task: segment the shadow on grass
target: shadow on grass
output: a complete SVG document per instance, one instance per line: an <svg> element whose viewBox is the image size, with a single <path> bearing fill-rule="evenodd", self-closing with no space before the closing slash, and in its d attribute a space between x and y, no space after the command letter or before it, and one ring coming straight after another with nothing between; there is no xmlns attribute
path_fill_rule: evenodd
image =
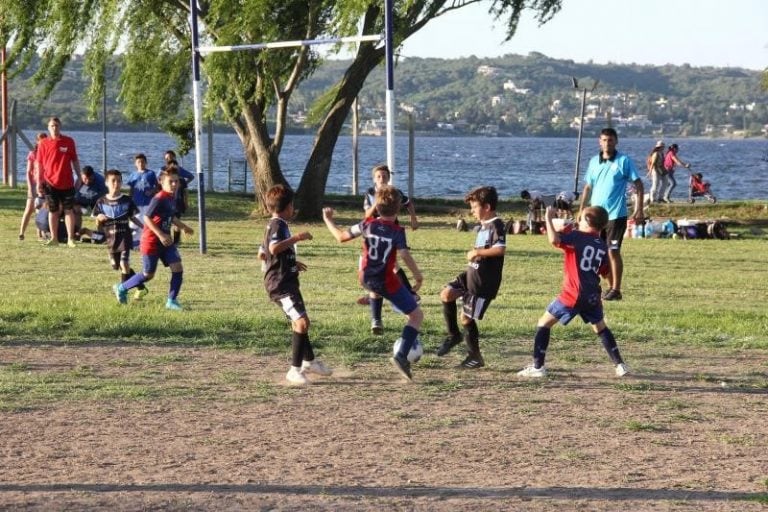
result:
<svg viewBox="0 0 768 512"><path fill-rule="evenodd" d="M267 484L185 484L177 483L134 485L126 484L96 484L61 483L57 484L0 484L0 492L63 492L70 493L163 492L234 494L266 494L330 496L414 498L422 497L437 498L501 499L516 498L528 499L537 498L572 500L627 501L635 500L650 501L726 501L745 500L761 502L768 500L768 494L732 491L712 491L700 490L575 487L520 487L498 488L458 487L416 487L289 485Z"/></svg>

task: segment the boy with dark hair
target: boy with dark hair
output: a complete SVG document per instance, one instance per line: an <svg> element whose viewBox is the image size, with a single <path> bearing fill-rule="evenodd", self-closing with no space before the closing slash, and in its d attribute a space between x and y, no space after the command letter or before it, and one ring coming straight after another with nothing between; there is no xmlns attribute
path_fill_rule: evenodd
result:
<svg viewBox="0 0 768 512"><path fill-rule="evenodd" d="M136 274L126 281L113 286L113 291L119 303L123 304L127 303L127 294L129 290L153 278L159 262L170 268L171 276L168 296L165 307L173 311L181 311L182 307L177 300L183 280L183 268L180 255L171 235L172 226L177 226L189 235L194 231L175 216L175 193L179 185L179 176L175 166L169 166L163 173L160 180L162 188L152 199L148 205L143 217L143 227L140 245L142 256L143 268L141 273Z"/></svg>
<svg viewBox="0 0 768 512"><path fill-rule="evenodd" d="M464 199L470 206L472 213L480 223L473 249L467 252L467 269L446 285L440 293L448 335L436 352L438 356L444 356L456 345L460 343L462 339L457 320L457 299L461 296L463 304L461 319L464 332L463 338L467 346L468 354L460 366L469 369L479 368L485 365L479 347L479 334L476 320L481 320L490 303L496 296L501 283L506 244L506 232L504 223L496 214L498 195L494 187L485 186L476 188L469 192Z"/></svg>
<svg viewBox="0 0 768 512"><path fill-rule="evenodd" d="M577 314L587 323L591 324L594 331L600 338L604 347L614 364L616 376L622 377L630 372L629 368L622 359L613 334L604 321L601 299L600 276L609 273L608 248L600 233L608 223L608 213L603 207L587 207L582 209L578 224L578 230L560 233L556 229L552 221L556 214L556 210L550 206L546 212L547 235L550 243L565 252L563 288L560 295L551 302L538 322L534 340L533 363L516 374L521 377L540 378L546 376L545 358L550 338L550 330L558 321L566 326Z"/></svg>
<svg viewBox="0 0 768 512"><path fill-rule="evenodd" d="M133 243L130 221L142 228L143 224L137 217L139 210L131 198L121 192L122 180L122 173L116 169L109 169L105 174L105 183L108 190L107 194L98 199L93 209L92 216L96 218L98 229L106 235L106 243L112 268L121 272L121 279L123 283L136 274L130 266L130 253ZM134 296L134 300L141 300L149 291L143 283L138 285Z"/></svg>
<svg viewBox="0 0 768 512"><path fill-rule="evenodd" d="M311 240L313 236L308 232L302 232L291 236L287 221L294 216L294 192L284 185L276 185L269 189L266 195L266 205L272 216L267 226L262 244L265 268L264 281L266 290L271 300L278 304L291 321L292 335L292 360L291 367L286 375L286 380L293 385L305 385L311 383L306 377L307 372L330 377L332 370L316 359L308 334L310 322L299 286L299 272L307 269L306 265L296 260L295 244L300 241Z"/></svg>
<svg viewBox="0 0 768 512"><path fill-rule="evenodd" d="M418 291L423 282L422 273L408 250L405 231L395 220L401 205L401 196L398 190L386 184L376 189L375 202L380 217L376 218L370 217L344 231L338 228L334 221L334 212L332 208L323 208L323 216L327 227L336 240L342 243L362 236L363 250L359 274L360 284L367 290L389 300L393 306L407 316L407 322L402 331L401 337L403 341L391 361L398 371L408 380L412 380L411 366L407 356L416 339L423 320L423 313L413 294L409 291L394 271L398 254L413 275L415 282L414 291Z"/></svg>
<svg viewBox="0 0 768 512"><path fill-rule="evenodd" d="M156 173L147 167L147 159L144 154L140 153L134 156L134 162L136 169L133 173L131 173L126 181L126 185L130 188L130 193L131 197L143 216L146 211L149 204L158 191L158 179Z"/></svg>

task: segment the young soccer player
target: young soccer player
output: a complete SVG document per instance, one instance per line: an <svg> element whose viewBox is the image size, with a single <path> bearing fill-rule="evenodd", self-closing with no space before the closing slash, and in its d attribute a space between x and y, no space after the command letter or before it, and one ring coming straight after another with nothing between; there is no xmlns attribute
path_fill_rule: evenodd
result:
<svg viewBox="0 0 768 512"><path fill-rule="evenodd" d="M467 269L444 287L440 294L448 335L436 352L438 356L444 356L463 339L457 321L457 299L461 296L463 304L461 319L464 332L463 338L467 346L468 354L461 364L463 368L474 369L484 366L484 360L479 349L479 334L476 321L482 319L491 301L495 298L501 283L506 245L506 235L505 224L496 214L498 195L495 187L485 186L473 189L465 196L465 202L469 204L473 215L480 223L473 249L467 252Z"/></svg>
<svg viewBox="0 0 768 512"><path fill-rule="evenodd" d="M301 241L313 239L309 231L291 235L287 222L294 216L293 192L290 188L277 184L266 193L266 204L272 216L267 226L262 244L259 249L259 256L265 268L264 284L271 300L278 304L291 321L292 335L292 360L291 367L286 375L286 380L292 385L305 385L310 383L305 374L310 373L326 376L332 375L332 370L316 359L308 334L310 322L299 286L299 272L307 269L306 265L296 260L295 244Z"/></svg>
<svg viewBox="0 0 768 512"><path fill-rule="evenodd" d="M406 357L416 340L423 318L423 312L413 296L393 271L398 255L412 273L415 281L414 291L418 291L423 282L422 273L408 250L404 229L395 220L400 207L400 193L393 186L385 185L376 190L375 201L380 216L376 218L370 217L344 231L338 228L334 220L334 212L332 208L323 208L323 216L327 227L336 240L343 243L362 236L362 259L359 274L360 283L367 290L387 299L399 310L407 316L407 322L401 334L403 340L397 354L390 359L398 371L408 380L412 380L411 364Z"/></svg>
<svg viewBox="0 0 768 512"><path fill-rule="evenodd" d="M171 269L171 277L168 296L165 306L168 310L179 311L183 309L177 300L183 280L183 269L180 255L172 237L171 230L174 225L190 235L194 231L175 216L175 193L179 185L179 175L175 166L168 166L162 174L160 180L162 189L153 197L144 214L140 248L142 254L143 270L123 283L113 285L113 291L119 303L123 304L127 303L127 295L129 290L153 278L159 261Z"/></svg>
<svg viewBox="0 0 768 512"><path fill-rule="evenodd" d="M553 219L556 215L556 210L550 206L546 211L545 218L549 243L565 252L563 288L560 295L551 302L538 322L534 340L533 363L516 374L522 377L539 378L546 376L545 358L550 338L550 330L558 321L566 326L577 314L587 323L591 324L594 331L600 338L614 365L616 376L622 377L630 371L621 356L613 334L604 321L601 299L600 276L609 273L608 248L599 235L608 222L608 212L600 206L583 208L578 223L578 230L559 233L553 224Z"/></svg>
<svg viewBox="0 0 768 512"><path fill-rule="evenodd" d="M130 224L132 220L137 226L144 226L137 216L139 210L131 198L121 192L122 180L122 173L116 169L109 169L105 174L106 187L108 191L106 195L98 199L93 209L92 216L95 217L100 230L106 234L106 243L112 268L121 272L121 282L124 282L136 274L130 266L130 253L133 242ZM141 300L149 291L143 283L138 285L134 295L134 300Z"/></svg>
<svg viewBox="0 0 768 512"><path fill-rule="evenodd" d="M391 174L387 165L380 164L374 167L372 171L374 186L369 188L366 192L363 206L366 218L371 217L375 218L380 216L376 202L376 191L390 182ZM382 317L383 298L371 291L367 296L361 297L357 302L364 305L369 305L371 316L371 333L379 335L384 333ZM419 229L414 204L401 190L397 189L401 199L401 208L405 208L409 212L411 229ZM409 291L415 293L404 271L395 264L394 271ZM416 301L420 300L417 294Z"/></svg>

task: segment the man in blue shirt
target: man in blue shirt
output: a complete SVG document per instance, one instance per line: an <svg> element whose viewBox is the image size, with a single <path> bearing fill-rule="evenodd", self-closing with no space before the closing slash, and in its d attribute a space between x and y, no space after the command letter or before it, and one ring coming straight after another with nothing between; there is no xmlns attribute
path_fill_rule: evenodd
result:
<svg viewBox="0 0 768 512"><path fill-rule="evenodd" d="M599 139L600 153L590 160L585 179L585 185L581 196L580 210L584 209L586 205L603 207L608 213L608 223L601 236L607 242L610 267L610 288L603 296L604 300L622 300L621 288L623 271L623 263L620 251L623 238L627 225L628 213L626 195L627 187L633 185L638 198L642 198L644 193L643 184L632 161L628 156L617 151L618 135L614 128L606 128L601 131ZM637 223L642 223L644 218L643 201L635 201L632 216Z"/></svg>

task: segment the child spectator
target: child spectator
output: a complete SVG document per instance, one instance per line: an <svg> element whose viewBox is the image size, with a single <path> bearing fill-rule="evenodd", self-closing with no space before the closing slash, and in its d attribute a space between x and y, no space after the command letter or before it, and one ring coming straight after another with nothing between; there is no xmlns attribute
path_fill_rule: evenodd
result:
<svg viewBox="0 0 768 512"><path fill-rule="evenodd" d="M311 382L305 377L308 372L330 377L332 370L316 359L308 334L310 322L299 286L299 272L307 269L306 265L296 260L295 243L313 238L309 232L303 232L291 236L287 221L294 216L293 198L294 194L292 190L282 185L276 185L266 193L266 204L272 216L267 226L262 245L265 265L264 285L271 300L278 304L291 321L292 335L292 360L291 367L286 375L286 380L292 385L305 385Z"/></svg>
<svg viewBox="0 0 768 512"><path fill-rule="evenodd" d="M468 348L468 354L460 366L471 370L485 365L479 347L479 334L476 320L481 320L490 303L496 296L501 283L506 244L506 232L504 223L496 214L498 195L495 188L486 186L477 188L469 192L463 200L471 206L471 212L480 223L473 248L466 255L468 261L467 269L446 285L440 293L448 335L436 352L438 356L444 356L463 339L457 321L457 299L462 296L463 304L461 319L464 332L463 338Z"/></svg>
<svg viewBox="0 0 768 512"><path fill-rule="evenodd" d="M695 197L705 197L712 203L716 203L716 198L711 191L711 187L710 183L703 180L703 173L695 173L690 176L689 183L689 203L695 203Z"/></svg>
<svg viewBox="0 0 768 512"><path fill-rule="evenodd" d="M566 326L577 314L587 323L591 323L595 333L599 336L615 367L615 373L619 378L629 373L629 368L622 359L613 334L604 321L601 299L600 276L609 273L608 255L606 243L600 238L600 232L608 224L608 213L604 208L597 206L583 208L578 223L578 230L561 233L556 230L553 221L556 212L554 208L547 208L545 218L549 243L565 252L563 288L559 296L550 303L545 312L538 321L534 342L533 364L516 373L522 377L540 378L546 376L545 358L550 338L550 330L558 321Z"/></svg>
<svg viewBox="0 0 768 512"><path fill-rule="evenodd" d="M95 205L99 198L103 197L107 192L107 188L105 182L105 177L99 173L95 172L92 166L87 165L82 167L80 174L75 184L75 205L74 209L76 221L76 224L81 225L83 210L90 211Z"/></svg>
<svg viewBox="0 0 768 512"><path fill-rule="evenodd" d="M176 207L177 215L180 219L186 212L189 205L188 188L190 183L195 180L195 175L181 166L177 160L176 153L172 150L167 150L164 154L164 164L161 170L164 170L166 166L172 164L176 165L179 172L180 181L180 185L176 195ZM173 236L176 244L180 244L180 231L174 228Z"/></svg>
<svg viewBox="0 0 768 512"><path fill-rule="evenodd" d="M142 217L144 215L150 202L158 191L158 180L154 171L147 168L147 160L145 154L139 153L134 158L136 170L130 174L126 182L130 190L131 197L141 213Z"/></svg>
<svg viewBox="0 0 768 512"><path fill-rule="evenodd" d="M364 210L366 218L376 218L380 216L377 206L375 196L378 189L389 184L391 176L388 166L382 164L374 167L372 171L374 186L368 189L364 198ZM369 304L371 315L371 332L378 335L383 334L383 325L382 316L383 298L371 291L367 296L358 299L358 304ZM418 221L416 216L414 204L401 190L397 189L401 199L401 207L406 208L410 216L410 224L412 229L418 229ZM413 293L412 287L404 271L396 263L394 271L409 291ZM417 303L420 299L416 295Z"/></svg>
<svg viewBox="0 0 768 512"><path fill-rule="evenodd" d="M111 265L114 270L120 270L122 284L136 274L130 266L130 252L133 244L133 240L130 225L131 221L140 227L144 226L137 216L139 212L138 208L130 197L121 192L122 180L122 173L116 169L111 169L106 172L105 183L108 190L106 195L98 199L93 208L92 216L96 218L99 230L105 234L108 252ZM134 295L134 300L141 300L149 291L143 283L138 285Z"/></svg>
<svg viewBox="0 0 768 512"><path fill-rule="evenodd" d="M526 190L522 190L520 195L523 200L527 201L528 205L527 224L528 229L531 234L540 234L539 229L542 223L542 213L546 207L552 205L556 196L549 195L545 195L540 192L535 190L531 191Z"/></svg>
<svg viewBox="0 0 768 512"><path fill-rule="evenodd" d="M21 242L24 240L27 227L35 212L38 208L36 206L36 198L43 197L38 194L37 184L35 180L37 174L35 169L36 163L36 154L38 146L40 140L47 138L47 133L41 132L36 135L36 142L33 148L27 155L26 177L27 183L27 194L25 208L22 218L18 238ZM38 239L43 242L43 234L38 228Z"/></svg>
<svg viewBox="0 0 768 512"><path fill-rule="evenodd" d="M394 307L407 316L407 322L402 331L402 342L398 352L390 360L396 368L407 380L412 380L411 366L407 356L416 339L423 320L423 313L414 296L406 287L394 272L398 253L414 277L416 284L413 288L414 293L420 288L423 282L422 273L408 250L405 231L395 220L401 205L401 195L397 189L388 185L382 185L376 190L374 203L380 216L376 218L370 216L343 232L334 222L334 212L332 208L323 208L323 216L327 227L338 242L346 242L358 237L363 238L363 248L359 276L361 285L367 290L390 301Z"/></svg>
<svg viewBox="0 0 768 512"><path fill-rule="evenodd" d="M175 166L168 166L161 176L160 183L163 189L155 195L147 206L143 219L143 227L140 246L143 264L142 272L135 275L123 283L115 284L112 289L120 304L127 304L127 294L129 290L153 278L159 261L171 269L171 277L168 296L165 307L170 310L179 311L183 309L177 300L183 281L183 268L180 255L171 235L171 228L175 225L188 234L193 234L193 229L180 221L175 215L175 193L179 185L179 179L178 172Z"/></svg>

